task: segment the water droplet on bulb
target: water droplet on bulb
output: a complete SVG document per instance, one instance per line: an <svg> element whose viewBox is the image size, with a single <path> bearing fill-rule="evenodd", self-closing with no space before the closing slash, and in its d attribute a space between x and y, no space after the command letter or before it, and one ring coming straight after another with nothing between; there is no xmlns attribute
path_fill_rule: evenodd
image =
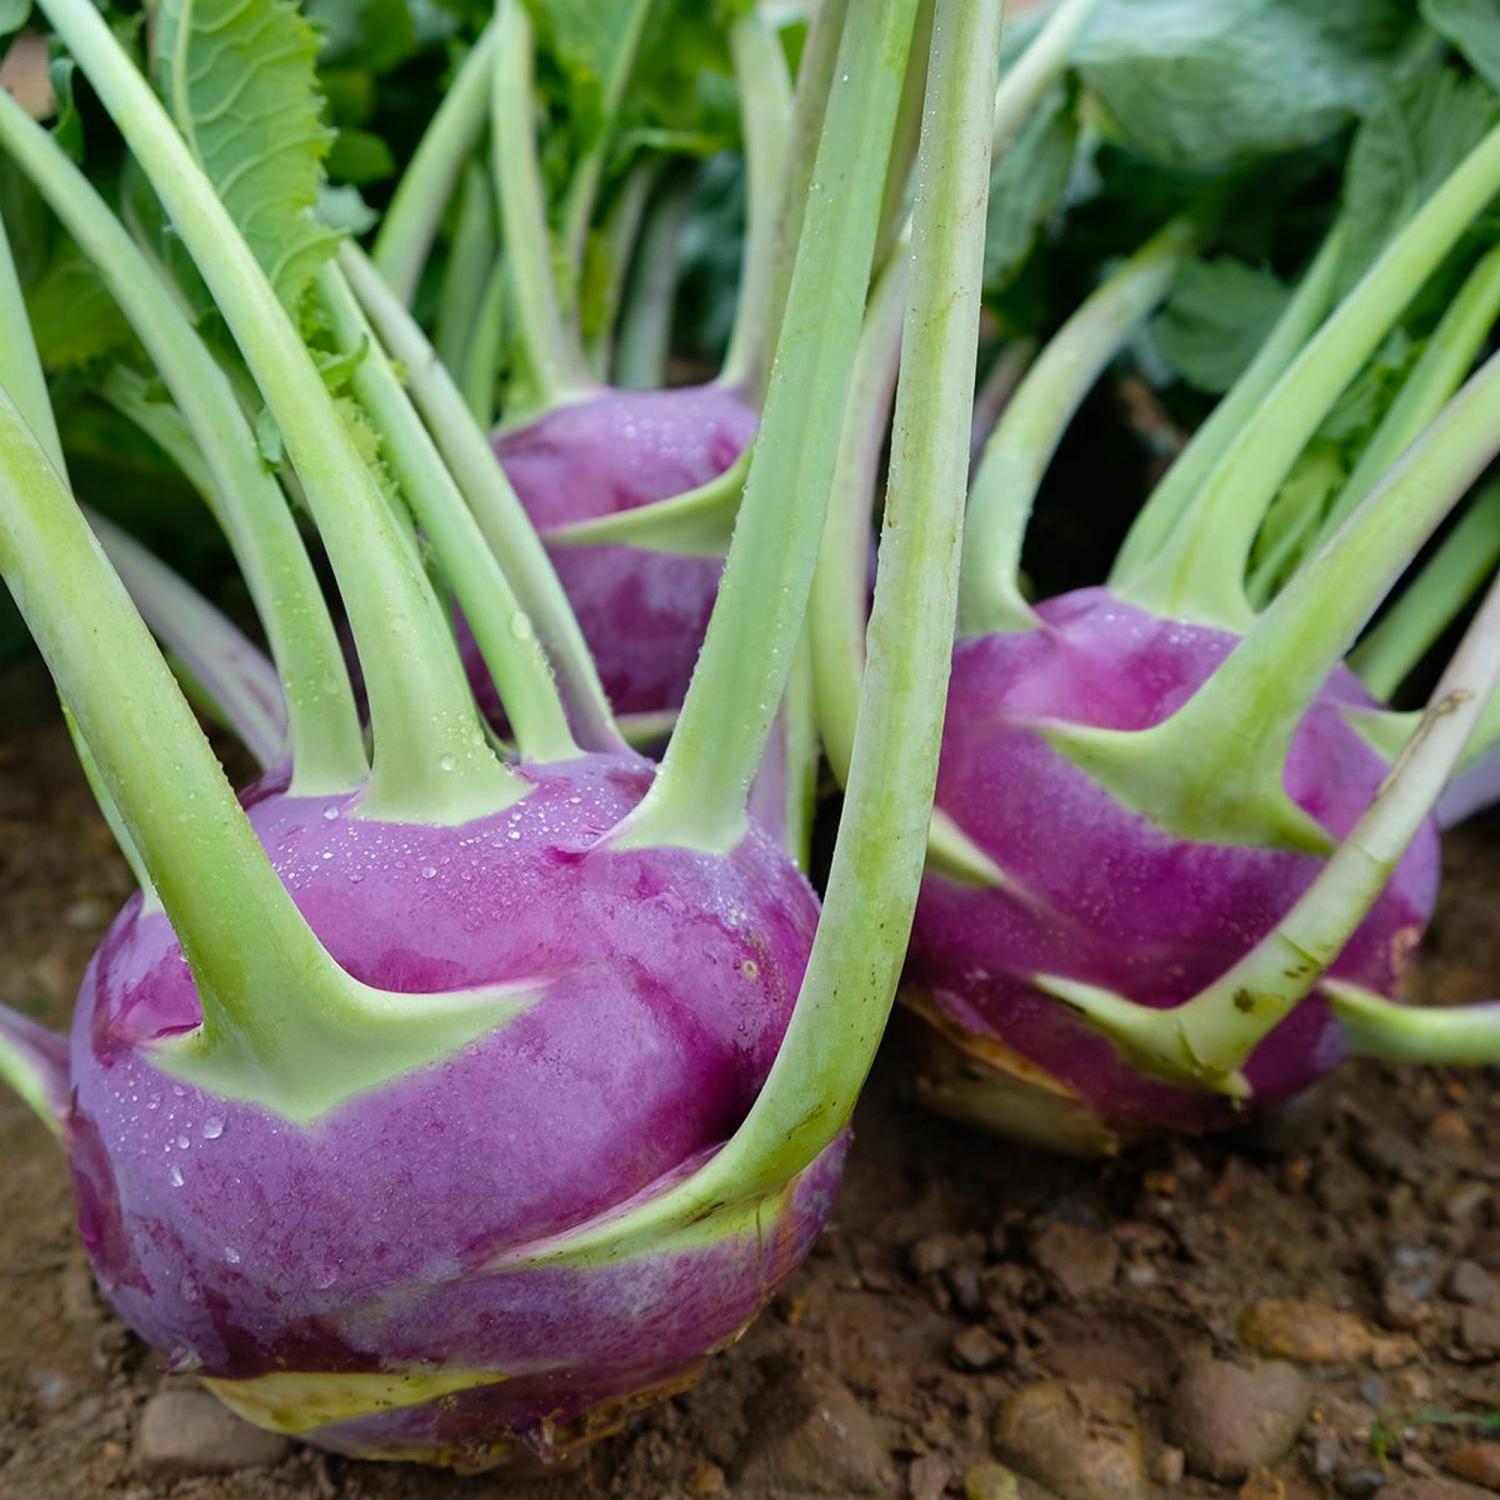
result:
<svg viewBox="0 0 1500 1500"><path fill-rule="evenodd" d="M176 1145L181 1150L185 1150L189 1149L191 1143L190 1138L186 1135L179 1135L176 1139Z"/></svg>
<svg viewBox="0 0 1500 1500"><path fill-rule="evenodd" d="M225 1123L221 1117L211 1116L203 1124L201 1133L204 1138L210 1140L218 1139L224 1133Z"/></svg>
<svg viewBox="0 0 1500 1500"><path fill-rule="evenodd" d="M422 867L420 873L423 879L430 879L434 878L437 872L434 866L428 865Z"/></svg>
<svg viewBox="0 0 1500 1500"><path fill-rule="evenodd" d="M324 809L323 814L324 819L330 821L337 820L340 815L339 809L335 806L329 806Z"/></svg>
<svg viewBox="0 0 1500 1500"><path fill-rule="evenodd" d="M440 769L446 772L451 772L456 769L457 757L450 753L440 757L438 763Z"/></svg>
<svg viewBox="0 0 1500 1500"><path fill-rule="evenodd" d="M226 1246L223 1253L225 1261L231 1265L236 1265L240 1264L242 1258L239 1252L231 1247Z"/></svg>
<svg viewBox="0 0 1500 1500"><path fill-rule="evenodd" d="M181 1188L184 1184L184 1175L181 1170L177 1165L173 1165L169 1172L169 1181L174 1188Z"/></svg>

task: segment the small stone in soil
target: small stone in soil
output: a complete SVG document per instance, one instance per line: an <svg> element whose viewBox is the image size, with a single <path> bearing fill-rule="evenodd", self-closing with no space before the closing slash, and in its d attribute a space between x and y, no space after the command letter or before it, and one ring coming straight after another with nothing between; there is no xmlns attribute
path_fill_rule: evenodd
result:
<svg viewBox="0 0 1500 1500"><path fill-rule="evenodd" d="M1339 1494L1351 1500L1367 1500L1385 1487L1386 1475L1382 1470L1365 1465L1340 1469L1336 1480Z"/></svg>
<svg viewBox="0 0 1500 1500"><path fill-rule="evenodd" d="M686 1484L687 1493L695 1500L705 1500L728 1493L727 1481L722 1470L715 1464L704 1462L695 1466L689 1475Z"/></svg>
<svg viewBox="0 0 1500 1500"><path fill-rule="evenodd" d="M1113 1239L1105 1233L1054 1220L1038 1234L1031 1248L1032 1259L1062 1294L1072 1298L1081 1298L1108 1288L1114 1281L1119 1263L1119 1250Z"/></svg>
<svg viewBox="0 0 1500 1500"><path fill-rule="evenodd" d="M976 1325L965 1329L954 1338L950 1346L950 1351L955 1365L962 1369L977 1371L989 1369L1000 1363L1007 1355L1007 1347L981 1326Z"/></svg>
<svg viewBox="0 0 1500 1500"><path fill-rule="evenodd" d="M142 1467L163 1476L185 1477L274 1465L286 1455L290 1445L285 1437L256 1428L236 1417L205 1391L188 1389L158 1391L147 1402L140 1421L137 1450Z"/></svg>
<svg viewBox="0 0 1500 1500"><path fill-rule="evenodd" d="M995 1447L1003 1462L1071 1500L1142 1500L1148 1492L1142 1439L1131 1400L1120 1388L1097 1383L1045 1380L1016 1391L1003 1405L996 1420Z"/></svg>
<svg viewBox="0 0 1500 1500"><path fill-rule="evenodd" d="M1216 1359L1202 1359L1188 1366L1172 1395L1167 1415L1170 1434L1183 1449L1193 1472L1222 1481L1241 1480L1258 1467L1274 1464L1290 1449L1306 1419L1312 1394L1306 1377L1291 1365L1278 1361L1242 1366Z"/></svg>
<svg viewBox="0 0 1500 1500"><path fill-rule="evenodd" d="M768 1372L769 1386L746 1404L749 1432L730 1473L734 1484L749 1491L848 1496L890 1496L897 1487L880 1430L867 1411L843 1384L826 1375L781 1366Z"/></svg>
<svg viewBox="0 0 1500 1500"><path fill-rule="evenodd" d="M1482 1357L1500 1356L1500 1313L1473 1307L1463 1309L1460 1320L1460 1340L1464 1348L1474 1355Z"/></svg>
<svg viewBox="0 0 1500 1500"><path fill-rule="evenodd" d="M1500 1491L1500 1442L1478 1442L1464 1445L1449 1452L1444 1459L1444 1467L1458 1478L1494 1491Z"/></svg>
<svg viewBox="0 0 1500 1500"><path fill-rule="evenodd" d="M910 1500L941 1500L952 1473L950 1463L933 1453L916 1458L908 1469L907 1483Z"/></svg>
<svg viewBox="0 0 1500 1500"><path fill-rule="evenodd" d="M1365 1325L1355 1316L1321 1304L1288 1300L1266 1299L1253 1304L1242 1317L1238 1331L1243 1344L1257 1352L1302 1363L1353 1363L1365 1358L1371 1351L1372 1337Z"/></svg>
<svg viewBox="0 0 1500 1500"><path fill-rule="evenodd" d="M1287 1492L1285 1483L1263 1468L1257 1468L1251 1472L1237 1493L1237 1500L1286 1500Z"/></svg>
<svg viewBox="0 0 1500 1500"><path fill-rule="evenodd" d="M1451 1300L1476 1307L1486 1307L1495 1301L1500 1292L1500 1283L1472 1259L1464 1259L1455 1264L1444 1283L1444 1294Z"/></svg>
<svg viewBox="0 0 1500 1500"><path fill-rule="evenodd" d="M1182 1449L1171 1445L1165 1445L1159 1449L1151 1464L1151 1476L1159 1485L1174 1486L1181 1482L1185 1474L1186 1466L1185 1455Z"/></svg>
<svg viewBox="0 0 1500 1500"><path fill-rule="evenodd" d="M965 1500L1019 1500L1020 1493L1018 1477L1010 1470L998 1464L986 1463L971 1467L963 1476L963 1491Z"/></svg>

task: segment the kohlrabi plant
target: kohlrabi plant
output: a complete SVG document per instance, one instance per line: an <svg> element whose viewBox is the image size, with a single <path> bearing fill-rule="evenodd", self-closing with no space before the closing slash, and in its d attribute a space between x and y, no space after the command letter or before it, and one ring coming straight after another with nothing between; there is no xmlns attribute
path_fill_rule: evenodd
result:
<svg viewBox="0 0 1500 1500"><path fill-rule="evenodd" d="M271 708L261 747L277 773L237 800L153 640L72 496L9 260L0 260L7 329L0 367L0 569L56 681L90 775L141 882L89 965L69 1042L7 1012L0 1022L0 1068L62 1140L74 1178L82 1236L105 1293L138 1334L248 1418L341 1452L482 1467L525 1445L547 1454L606 1432L643 1399L678 1388L738 1333L797 1263L827 1216L848 1140L847 1121L893 997L920 878L953 631L1000 5L997 0L937 0L927 76L887 521L844 818L822 909L787 849L747 815L747 800L797 653L853 370L919 0L872 0L844 17L777 352L725 574L692 683L660 768L625 749L557 580L470 414L364 322L382 303L380 274L312 215L321 133L310 91L310 35L284 0L167 2L156 11L154 89L88 0L43 0L41 9L112 119L189 256L219 325L186 317L185 302L38 126L0 99L0 145L36 182L132 320L244 569L280 674L285 740ZM352 629L369 710L361 725L333 627L268 453L313 519ZM517 753L502 755L471 693L432 572L458 597L496 678ZM203 631L194 673L213 687L258 676ZM170 587L135 566L133 584L168 638ZM426 422L405 395L397 361L411 373Z"/></svg>
<svg viewBox="0 0 1500 1500"><path fill-rule="evenodd" d="M1404 224L1350 262L1358 188L1352 178L1343 216L1245 371L1182 452L1134 522L1109 583L1033 602L1019 573L1024 532L1045 467L1084 395L1168 292L1194 246L1192 219L1169 223L1094 292L1033 362L986 444L968 498L960 611L929 860L902 990L926 1044L919 1085L931 1106L983 1127L1078 1152L1110 1150L1151 1133L1210 1129L1286 1099L1324 1075L1350 1050L1471 1063L1500 1055L1494 1007L1435 1012L1396 1003L1437 893L1439 845L1430 812L1452 771L1496 735L1497 597L1484 604L1420 718L1381 703L1494 572L1494 493L1480 495L1353 659L1365 684L1343 662L1362 630L1500 449L1500 362L1493 357L1459 390L1500 312L1496 256L1473 245L1500 185L1500 133L1491 107L1488 129L1424 199L1390 206ZM848 762L863 624L862 539L878 472L880 387L889 380L897 290L879 287L855 384L866 416L849 422L815 599L818 714L834 768ZM1282 488L1315 433L1423 292L1443 294L1467 271L1335 494ZM1255 574L1251 555L1270 507L1301 496L1309 510L1273 579Z"/></svg>

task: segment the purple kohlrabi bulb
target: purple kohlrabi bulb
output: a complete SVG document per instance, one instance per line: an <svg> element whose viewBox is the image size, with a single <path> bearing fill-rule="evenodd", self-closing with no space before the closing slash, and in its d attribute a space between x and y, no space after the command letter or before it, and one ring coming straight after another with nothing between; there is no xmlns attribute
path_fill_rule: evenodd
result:
<svg viewBox="0 0 1500 1500"><path fill-rule="evenodd" d="M610 390L584 401L555 408L534 424L502 434L494 447L508 477L543 539L559 528L673 498L715 479L732 466L755 434L758 416L732 387L708 385L646 392ZM605 691L618 714L647 714L677 709L686 693L716 595L722 561L622 545L552 546L551 556L598 667ZM459 635L479 700L492 720L499 721L499 702L467 629Z"/></svg>
<svg viewBox="0 0 1500 1500"><path fill-rule="evenodd" d="M1079 1151L1105 1150L1145 1134L1212 1129L1235 1119L1229 1101L1215 1094L1146 1077L1064 1004L1035 988L1028 976L1048 973L1100 986L1159 1009L1180 1004L1242 957L1286 912L1321 868L1319 858L1289 851L1192 842L1163 831L1121 804L1049 743L1040 731L1046 720L1130 730L1163 721L1203 684L1236 643L1228 633L1158 618L1091 588L1040 605L1041 630L965 639L955 652L937 795L938 806L1015 881L1016 892L969 887L929 874L919 904L902 996L927 1023L926 1095L935 1107L996 1130ZM1343 709L1372 702L1350 671L1333 674L1297 730L1286 767L1285 790L1336 837L1347 834L1375 795L1388 767L1348 723ZM1336 976L1392 996L1433 910L1440 862L1436 829L1429 821L1401 860L1387 888L1330 971ZM1252 1108L1275 1105L1324 1076L1343 1056L1342 1036L1328 1006L1315 991L1268 1036L1247 1063Z"/></svg>
<svg viewBox="0 0 1500 1500"><path fill-rule="evenodd" d="M180 1081L153 1062L152 1042L196 1026L201 1012L192 976L167 920L132 898L90 964L70 1043L73 1101L65 1123L84 1239L99 1279L122 1316L178 1370L196 1370L225 1402L251 1419L343 1453L483 1467L523 1444L546 1453L609 1431L643 1397L685 1385L705 1356L732 1339L796 1266L827 1216L846 1147L842 1139L750 1218L700 1230L600 1266L526 1266L527 1252L680 1179L734 1133L769 1072L791 1014L818 917L816 896L778 846L755 830L727 857L673 849L621 852L594 846L641 798L651 777L645 762L619 755L520 770L534 790L509 810L454 828L389 824L354 817L348 799L263 797L249 815L281 877L330 953L360 981L411 995L524 979L540 996L508 1021L443 1061L356 1096L306 1125Z"/></svg>

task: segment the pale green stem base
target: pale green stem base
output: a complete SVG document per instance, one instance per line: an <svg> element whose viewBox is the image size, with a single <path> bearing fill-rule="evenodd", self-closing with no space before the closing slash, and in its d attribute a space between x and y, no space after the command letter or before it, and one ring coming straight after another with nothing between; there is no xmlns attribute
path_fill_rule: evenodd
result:
<svg viewBox="0 0 1500 1500"><path fill-rule="evenodd" d="M1107 366L1164 296L1200 236L1193 222L1180 219L1166 226L1097 289L1049 341L1011 398L984 451L972 485L966 514L964 560L960 599L960 630L967 636L1027 631L1038 623L1020 589L1020 562L1024 535L1043 476L1078 409Z"/></svg>

